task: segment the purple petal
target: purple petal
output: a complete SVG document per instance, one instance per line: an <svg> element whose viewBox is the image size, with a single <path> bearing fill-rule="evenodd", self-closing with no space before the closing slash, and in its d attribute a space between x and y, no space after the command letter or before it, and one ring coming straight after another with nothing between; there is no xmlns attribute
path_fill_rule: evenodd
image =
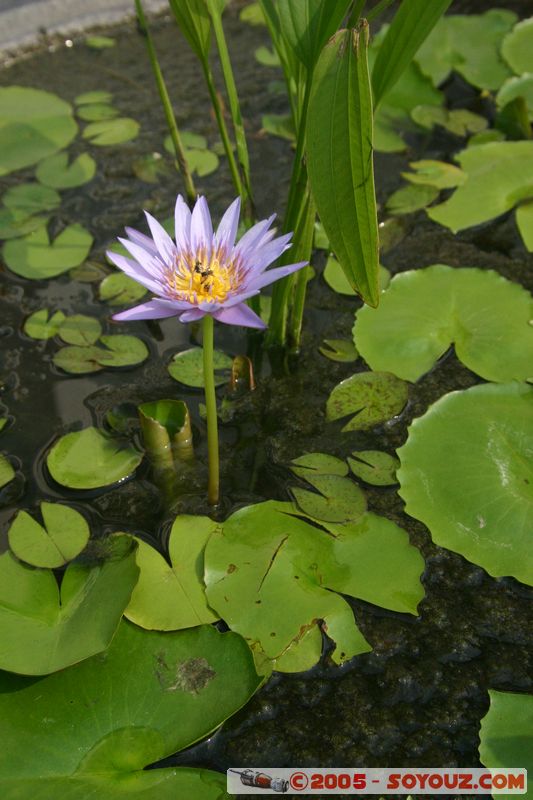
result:
<svg viewBox="0 0 533 800"><path fill-rule="evenodd" d="M213 238L213 232L211 219L208 206L205 197L201 196L197 200L192 213L191 220L191 249L194 255L201 247L205 248L208 259L210 256Z"/></svg>
<svg viewBox="0 0 533 800"><path fill-rule="evenodd" d="M113 315L113 320L120 321L129 321L149 319L159 319L178 315L189 304L185 303L162 300L156 298L142 304Z"/></svg>
<svg viewBox="0 0 533 800"><path fill-rule="evenodd" d="M271 217L256 224L245 233L236 245L234 252L235 257L245 258L247 252L254 248L265 236L274 235L273 232L268 231L276 216L274 213Z"/></svg>
<svg viewBox="0 0 533 800"><path fill-rule="evenodd" d="M230 252L234 245L238 227L241 203L240 197L237 197L228 208L224 214L221 220L216 233L216 243L218 248L225 248L227 252Z"/></svg>
<svg viewBox="0 0 533 800"><path fill-rule="evenodd" d="M139 231L130 227L125 228L126 233L130 240L139 245L153 255L157 255L157 249L153 240L149 237Z"/></svg>
<svg viewBox="0 0 533 800"><path fill-rule="evenodd" d="M175 208L175 237L178 250L188 252L190 248L191 213L186 203L181 195L178 195Z"/></svg>
<svg viewBox="0 0 533 800"><path fill-rule="evenodd" d="M156 246L160 256L163 262L168 265L173 263L175 256L176 248L174 242L158 221L151 215L145 211L145 215Z"/></svg>
<svg viewBox="0 0 533 800"><path fill-rule="evenodd" d="M118 241L122 244L139 264L146 274L150 275L155 279L160 278L164 266L158 255L152 255L145 250L140 246L129 240L118 237Z"/></svg>
<svg viewBox="0 0 533 800"><path fill-rule="evenodd" d="M109 260L129 277L138 282L156 294L161 294L162 288L160 284L138 263L112 251L107 251L106 254Z"/></svg>
<svg viewBox="0 0 533 800"><path fill-rule="evenodd" d="M182 313L179 319L180 322L185 323L195 322L204 317L206 312L198 308L193 308Z"/></svg>
<svg viewBox="0 0 533 800"><path fill-rule="evenodd" d="M252 253L248 255L244 263L245 270L248 267L255 273L262 271L277 259L284 252L291 247L290 240L293 234L289 233L275 239L260 247L257 247ZM250 261L249 265L245 262Z"/></svg>
<svg viewBox="0 0 533 800"><path fill-rule="evenodd" d="M263 320L244 303L229 307L225 307L213 313L213 317L220 322L231 325L235 325L254 328L263 329L267 327Z"/></svg>
<svg viewBox="0 0 533 800"><path fill-rule="evenodd" d="M258 291L262 288L308 265L309 262L304 261L294 264L280 267L264 272L251 281L248 285L249 290L254 289Z"/></svg>

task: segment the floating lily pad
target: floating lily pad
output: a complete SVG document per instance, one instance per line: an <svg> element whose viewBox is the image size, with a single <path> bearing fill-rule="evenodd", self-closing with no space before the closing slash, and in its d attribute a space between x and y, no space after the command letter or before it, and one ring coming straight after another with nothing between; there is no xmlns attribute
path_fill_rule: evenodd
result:
<svg viewBox="0 0 533 800"><path fill-rule="evenodd" d="M168 168L166 163L161 154L157 152L155 152L139 157L133 162L132 167L134 174L141 180L147 183L157 183L162 175L166 174Z"/></svg>
<svg viewBox="0 0 533 800"><path fill-rule="evenodd" d="M467 175L457 167L451 164L445 162L434 160L419 160L421 161L411 162L409 166L415 171L411 172L403 172L402 176L407 180L414 184L420 184L427 185L441 189L454 188L464 183L467 179Z"/></svg>
<svg viewBox="0 0 533 800"><path fill-rule="evenodd" d="M0 770L0 793L5 800L64 797L74 800L87 800L90 796L118 800L126 795L133 800L176 800L181 797L199 800L222 800L230 797L225 793L226 776L206 770L175 767L152 769L146 767L205 737L245 704L261 683L246 643L234 633L221 634L209 626L171 634L144 631L124 621L104 657L93 657L71 668L38 681L7 675L0 676L0 733L5 740L4 756ZM33 755L27 758L28 747Z"/></svg>
<svg viewBox="0 0 533 800"><path fill-rule="evenodd" d="M338 475L318 474L308 473L304 479L318 491L313 492L297 487L291 487L290 491L299 509L306 515L314 519L331 522L344 523L359 519L366 510L367 506L364 493L351 479Z"/></svg>
<svg viewBox="0 0 533 800"><path fill-rule="evenodd" d="M320 221L315 221L314 232L313 246L317 249L330 250L330 243L322 224Z"/></svg>
<svg viewBox="0 0 533 800"><path fill-rule="evenodd" d="M110 92L103 90L96 90L83 93L77 96L74 100L75 105L79 106L87 104L91 104L110 103L112 99L112 95Z"/></svg>
<svg viewBox="0 0 533 800"><path fill-rule="evenodd" d="M525 246L529 252L533 252L533 201L523 203L516 208L516 223Z"/></svg>
<svg viewBox="0 0 533 800"><path fill-rule="evenodd" d="M25 183L16 185L7 190L2 198L4 205L10 209L22 211L29 215L54 209L60 205L61 199L57 191L49 187L36 183Z"/></svg>
<svg viewBox="0 0 533 800"><path fill-rule="evenodd" d="M16 473L11 464L8 460L4 455L0 453L0 488L8 484L14 478Z"/></svg>
<svg viewBox="0 0 533 800"><path fill-rule="evenodd" d="M388 213L395 215L409 214L427 207L439 196L440 190L432 185L418 184L413 184L401 188L393 193L387 200L386 209Z"/></svg>
<svg viewBox="0 0 533 800"><path fill-rule="evenodd" d="M4 259L10 270L21 277L36 280L48 279L61 274L71 268L77 266L85 260L92 246L93 238L84 228L76 223L65 228L51 243L45 227L41 227L27 236L21 238L8 241L3 246Z"/></svg>
<svg viewBox="0 0 533 800"><path fill-rule="evenodd" d="M419 125L427 129L431 129L435 126L440 126L457 136L464 137L470 134L478 133L486 129L488 125L487 119L468 110L464 109L449 110L441 107L421 105L412 109L411 114L411 118Z"/></svg>
<svg viewBox="0 0 533 800"><path fill-rule="evenodd" d="M25 566L8 551L0 557L0 668L26 675L42 675L59 670L106 649L115 633L138 576L134 552L129 537L117 537L113 545L112 555L100 564L90 566L73 563L68 566L63 576L60 589L52 570Z"/></svg>
<svg viewBox="0 0 533 800"><path fill-rule="evenodd" d="M173 379L188 386L201 389L204 385L203 370L203 353L202 348L196 347L185 351L180 352L174 355L168 367L169 373ZM232 363L231 357L219 351L214 351L215 385L221 385L227 382L228 378L228 374L216 374L231 369Z"/></svg>
<svg viewBox="0 0 533 800"><path fill-rule="evenodd" d="M364 450L362 451L354 451L348 461L351 471L358 477L370 485L384 486L392 485L397 483L396 475L396 471L400 464L399 460L395 457L383 451L371 450Z"/></svg>
<svg viewBox="0 0 533 800"><path fill-rule="evenodd" d="M101 334L102 330L100 323L96 318L80 314L66 317L59 330L59 336L65 343L70 344L84 346L93 344L97 341Z"/></svg>
<svg viewBox="0 0 533 800"><path fill-rule="evenodd" d="M48 221L48 217L39 215L33 216L21 209L0 208L0 238L5 240L24 236L46 225Z"/></svg>
<svg viewBox="0 0 533 800"><path fill-rule="evenodd" d="M90 123L83 131L83 138L88 139L91 144L99 146L107 146L119 144L135 139L137 137L140 127L139 123L133 119L129 118L117 118Z"/></svg>
<svg viewBox="0 0 533 800"><path fill-rule="evenodd" d="M62 347L53 357L53 362L55 366L70 374L87 374L101 371L103 367L99 360L103 352L101 348L94 346L74 346Z"/></svg>
<svg viewBox="0 0 533 800"><path fill-rule="evenodd" d="M89 539L90 532L87 522L79 512L63 504L42 502L40 507L44 525L40 524L25 511L19 511L9 530L8 537L11 551L22 561L36 567L57 568L74 559L85 547Z"/></svg>
<svg viewBox="0 0 533 800"><path fill-rule="evenodd" d="M408 398L408 386L404 381L387 372L361 372L354 375L338 384L332 391L328 399L326 407L326 417L329 422L354 415L343 428L343 432L369 429L398 415L404 407Z"/></svg>
<svg viewBox="0 0 533 800"><path fill-rule="evenodd" d="M319 453L307 453L293 460L290 464L290 468L293 473L298 476L307 479L307 475L333 475L346 476L349 471L345 461L329 454Z"/></svg>
<svg viewBox="0 0 533 800"><path fill-rule="evenodd" d="M533 300L526 290L492 271L467 268L457 269L443 265L435 265L424 269L402 273L394 277L389 287L382 295L379 309L363 308L357 312L354 337L361 355L372 369L389 371L406 380L415 381L428 371L453 343L458 357L467 367L485 379L492 381L527 380L533 376L533 328L529 322L533 317Z"/></svg>
<svg viewBox="0 0 533 800"><path fill-rule="evenodd" d="M76 113L79 118L85 121L93 122L114 119L119 115L119 111L111 105L104 103L92 103L82 105L77 109Z"/></svg>
<svg viewBox="0 0 533 800"><path fill-rule="evenodd" d="M481 721L479 754L481 763L486 767L496 772L501 768L513 769L519 767L526 770L529 778L533 771L533 695L489 690L490 704L488 712ZM508 800L510 794L500 794L496 789L492 794L493 800ZM526 799L531 797L530 790L525 794L520 795Z"/></svg>
<svg viewBox="0 0 533 800"><path fill-rule="evenodd" d="M81 154L69 164L69 155L63 151L44 160L37 166L36 177L41 183L56 189L64 189L78 187L88 182L94 177L96 170L96 163L92 157L86 153Z"/></svg>
<svg viewBox="0 0 533 800"><path fill-rule="evenodd" d="M323 344L319 349L319 352L324 356L333 361L345 363L348 363L356 361L358 357L358 353L353 343L348 340L332 339L324 339Z"/></svg>
<svg viewBox="0 0 533 800"><path fill-rule="evenodd" d="M357 296L354 290L351 286L340 264L334 255L328 257L324 271L324 279L331 289L339 294L350 296ZM387 286L390 280L390 274L388 270L381 265L379 268L379 284L381 291Z"/></svg>
<svg viewBox="0 0 533 800"><path fill-rule="evenodd" d="M517 75L521 75L525 73L533 73L533 18L529 18L518 22L514 27L503 39L501 46L501 54L507 63Z"/></svg>
<svg viewBox="0 0 533 800"><path fill-rule="evenodd" d="M499 107L503 109L510 103L519 98L523 98L526 104L529 120L533 119L533 74L526 74L519 76L514 76L505 81L502 85L496 96L496 102Z"/></svg>
<svg viewBox="0 0 533 800"><path fill-rule="evenodd" d="M186 149L186 156L191 172L196 173L199 177L203 177L213 173L219 168L219 157L212 151L206 150Z"/></svg>
<svg viewBox="0 0 533 800"><path fill-rule="evenodd" d="M286 140L292 143L296 142L296 134L293 121L290 115L280 114L267 114L262 116L261 126L263 132Z"/></svg>
<svg viewBox="0 0 533 800"><path fill-rule="evenodd" d="M269 48L265 46L259 46L254 52L254 56L257 62L263 66L272 67L279 67L281 64L279 58L277 54L274 50Z"/></svg>
<svg viewBox="0 0 533 800"><path fill-rule="evenodd" d="M93 261L87 261L82 264L70 270L69 275L72 279L84 283L90 283L103 280L109 273L106 268L97 262Z"/></svg>
<svg viewBox="0 0 533 800"><path fill-rule="evenodd" d="M47 457L48 470L55 481L65 487L75 489L94 489L124 481L131 476L142 460L142 453L129 445L106 435L95 427L89 427L80 431L69 433L59 438L51 449Z"/></svg>
<svg viewBox="0 0 533 800"><path fill-rule="evenodd" d="M143 628L161 630L178 630L216 621L218 617L208 606L203 583L204 558L203 551L210 536L217 527L217 523L206 517L179 515L173 524L168 543L168 552L170 563L152 547L143 541L138 541L137 562L140 569L140 575L129 605L125 612L126 617Z"/></svg>
<svg viewBox="0 0 533 800"><path fill-rule="evenodd" d="M497 129L489 129L481 132L470 137L466 146L470 147L488 143L490 142L503 141L506 137L504 133Z"/></svg>
<svg viewBox="0 0 533 800"><path fill-rule="evenodd" d="M33 339L42 340L47 340L57 335L61 326L66 318L64 313L60 311L56 311L50 317L50 313L47 308L36 311L26 319L23 329L25 334Z"/></svg>
<svg viewBox="0 0 533 800"><path fill-rule="evenodd" d="M260 25L265 25L266 23L264 15L261 6L259 2L253 2L241 9L239 14L239 18L241 21L255 26Z"/></svg>
<svg viewBox="0 0 533 800"><path fill-rule="evenodd" d="M0 87L0 176L29 166L67 146L76 136L77 126L72 116L72 109L70 105L52 93L40 90L16 86Z"/></svg>
<svg viewBox="0 0 533 800"><path fill-rule="evenodd" d="M85 42L88 47L95 49L105 49L116 46L116 40L113 38L105 36L90 36L85 39Z"/></svg>
<svg viewBox="0 0 533 800"><path fill-rule="evenodd" d="M99 287L99 295L100 299L107 302L112 306L116 306L133 304L142 298L147 292L146 288L128 276L121 272L115 272L105 277Z"/></svg>
<svg viewBox="0 0 533 800"><path fill-rule="evenodd" d="M147 346L140 338L129 335L106 335L102 336L100 340L107 350L103 350L99 358L99 362L102 366L119 367L133 366L142 362L148 357L149 353Z"/></svg>
<svg viewBox="0 0 533 800"><path fill-rule="evenodd" d="M397 475L401 485L399 493L406 502L406 512L426 524L435 542L462 555L485 569L493 576L512 576L533 586L533 556L530 539L533 522L533 470L531 456L533 449L533 388L516 383L500 385L482 384L465 391L448 394L431 406L427 413L411 425L407 442L397 453L402 463Z"/></svg>

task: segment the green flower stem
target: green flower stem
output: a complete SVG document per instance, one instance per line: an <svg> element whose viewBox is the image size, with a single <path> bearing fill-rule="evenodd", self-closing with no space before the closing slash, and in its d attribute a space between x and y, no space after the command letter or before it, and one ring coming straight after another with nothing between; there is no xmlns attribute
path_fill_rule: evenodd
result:
<svg viewBox="0 0 533 800"><path fill-rule="evenodd" d="M203 318L203 361L208 445L208 502L215 507L219 501L219 459L218 426L213 357L214 349L214 321L212 315L206 314Z"/></svg>
<svg viewBox="0 0 533 800"><path fill-rule="evenodd" d="M289 325L289 347L296 353L299 349L308 277L306 268L302 268L294 275L295 285ZM312 251L314 231L314 226L316 215L316 206L309 191L302 213L302 217L297 229L298 236L297 251L294 255L294 261L310 260Z"/></svg>
<svg viewBox="0 0 533 800"><path fill-rule="evenodd" d="M139 28L145 38L148 52L157 87L163 107L169 131L174 147L178 166L184 180L187 197L191 203L195 201L197 194L196 190L185 154L185 152L164 79L159 63L151 35L148 27L141 0L135 0L135 4Z"/></svg>

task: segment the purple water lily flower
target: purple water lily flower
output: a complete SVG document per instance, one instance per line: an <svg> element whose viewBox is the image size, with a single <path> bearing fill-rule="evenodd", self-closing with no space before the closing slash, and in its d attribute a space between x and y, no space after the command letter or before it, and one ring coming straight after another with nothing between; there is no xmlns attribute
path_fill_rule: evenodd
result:
<svg viewBox="0 0 533 800"><path fill-rule="evenodd" d="M305 266L308 262L301 262L265 271L290 245L291 233L275 238L275 231L271 227L275 215L256 224L235 244L240 211L240 198L236 199L225 212L215 233L205 197L198 197L192 213L180 194L175 205L175 242L166 232L157 220L145 211L152 237L130 228L126 228L128 239L119 239L133 259L108 251L108 259L126 274L150 290L156 296L149 301L114 315L115 320L155 319L176 316L184 323L196 321L208 314L223 323L265 329L265 323L248 306L245 301L260 292L262 288Z"/></svg>

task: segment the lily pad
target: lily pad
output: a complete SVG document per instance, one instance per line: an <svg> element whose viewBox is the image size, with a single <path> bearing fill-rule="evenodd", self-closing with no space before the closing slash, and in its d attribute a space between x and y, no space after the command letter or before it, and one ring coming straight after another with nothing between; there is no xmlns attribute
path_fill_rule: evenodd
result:
<svg viewBox="0 0 533 800"><path fill-rule="evenodd" d="M111 105L104 103L92 103L82 105L77 109L76 113L79 118L85 121L93 122L114 119L119 115L119 111Z"/></svg>
<svg viewBox="0 0 533 800"><path fill-rule="evenodd" d="M116 40L113 38L105 36L90 36L85 39L85 42L88 47L95 49L105 49L116 46Z"/></svg>
<svg viewBox="0 0 533 800"><path fill-rule="evenodd" d="M147 346L140 338L129 335L118 335L103 335L100 340L106 348L99 357L99 361L103 366L118 367L132 366L140 363L148 357L149 353Z"/></svg>
<svg viewBox="0 0 533 800"><path fill-rule="evenodd" d="M533 199L532 201L523 203L516 208L516 223L525 246L529 252L533 252Z"/></svg>
<svg viewBox="0 0 533 800"><path fill-rule="evenodd" d="M348 340L336 339L323 339L323 345L319 348L319 352L324 356L333 361L345 363L348 363L356 361L358 357L358 353L353 343Z"/></svg>
<svg viewBox="0 0 533 800"><path fill-rule="evenodd" d="M533 329L529 322L533 317L533 301L531 295L519 285L512 283L493 271L468 268L457 269L444 265L435 265L427 268L405 272L394 277L389 287L382 295L378 309L362 309L357 312L354 330L354 339L362 356L372 369L389 371L406 380L415 381L428 371L453 343L458 357L469 369L487 380L499 382L530 379L533 375Z"/></svg>
<svg viewBox="0 0 533 800"><path fill-rule="evenodd" d="M280 60L277 54L274 50L269 48L265 46L259 46L254 52L254 56L257 62L263 66L272 67L279 67L281 64Z"/></svg>
<svg viewBox="0 0 533 800"><path fill-rule="evenodd" d="M260 2L253 2L241 9L239 16L240 21L256 26L259 25L265 25L266 23L264 15L261 6Z"/></svg>
<svg viewBox="0 0 533 800"><path fill-rule="evenodd" d="M202 348L196 347L175 354L172 359L168 367L168 372L173 379L181 383L194 388L203 388L204 384L203 371L203 353ZM231 357L219 351L214 351L215 386L221 385L227 382L228 378L228 374L216 374L225 371L230 370L233 362Z"/></svg>
<svg viewBox="0 0 533 800"><path fill-rule="evenodd" d="M49 310L45 308L37 311L30 315L24 323L23 329L25 334L33 339L42 340L47 340L57 335L61 326L66 318L64 313L60 311L56 311L50 316Z"/></svg>
<svg viewBox="0 0 533 800"><path fill-rule="evenodd" d="M136 302L142 298L147 292L146 288L128 276L121 272L116 272L106 276L99 286L99 295L100 299L107 302L112 306L128 305Z"/></svg>
<svg viewBox="0 0 533 800"><path fill-rule="evenodd" d="M21 209L10 209L5 207L0 209L0 238L5 240L24 236L42 227L48 223L48 217L39 215L33 216Z"/></svg>
<svg viewBox="0 0 533 800"><path fill-rule="evenodd" d="M529 73L519 76L514 76L505 81L502 85L496 96L496 102L499 107L503 109L510 103L518 98L523 98L526 104L529 119L533 120L533 74Z"/></svg>
<svg viewBox="0 0 533 800"><path fill-rule="evenodd" d="M42 211L48 211L56 208L60 205L61 199L57 191L49 187L36 183L26 183L16 185L7 190L2 198L4 205L10 209L22 211L28 215L36 214Z"/></svg>
<svg viewBox="0 0 533 800"><path fill-rule="evenodd" d="M63 151L44 160L37 166L36 176L40 183L55 189L64 189L78 187L92 180L96 172L96 163L92 157L86 153L81 154L69 164L69 155Z"/></svg>
<svg viewBox="0 0 533 800"><path fill-rule="evenodd" d="M155 549L143 541L138 540L137 561L140 571L139 579L125 613L126 617L143 628L170 631L214 622L219 618L208 606L203 582L204 560L204 548L210 536L217 527L217 523L206 517L181 515L174 520L168 543L168 555L170 563Z"/></svg>
<svg viewBox="0 0 533 800"><path fill-rule="evenodd" d="M464 137L470 134L476 134L486 129L488 125L487 119L468 110L464 109L449 110L441 107L420 105L411 110L411 118L419 125L429 130L435 126L441 126L451 133L457 136Z"/></svg>
<svg viewBox="0 0 533 800"><path fill-rule="evenodd" d="M32 165L65 147L73 140L77 132L77 126L72 115L72 107L56 95L42 90L16 86L0 87L0 176Z"/></svg>
<svg viewBox="0 0 533 800"><path fill-rule="evenodd" d="M465 391L448 394L431 406L427 413L411 425L407 442L397 453L402 463L397 475L401 485L399 493L406 502L406 512L427 524L435 543L461 554L494 576L512 576L533 586L533 556L531 546L531 530L533 522L533 471L531 457L533 450L533 388L516 383L502 385L482 384Z"/></svg>
<svg viewBox="0 0 533 800"><path fill-rule="evenodd" d="M85 547L89 539L90 533L89 527L84 517L77 511L63 504L42 502L40 507L44 525L40 524L25 511L19 511L9 530L8 536L10 549L21 561L36 567L58 568L74 559Z"/></svg>
<svg viewBox="0 0 533 800"><path fill-rule="evenodd" d="M101 335L102 329L99 321L95 318L80 314L78 315L72 315L66 318L59 329L59 336L65 343L83 346L94 344Z"/></svg>
<svg viewBox="0 0 533 800"><path fill-rule="evenodd" d="M92 566L73 563L67 567L59 587L53 571L26 566L7 551L0 558L0 669L27 675L41 675L54 672L105 650L113 638L138 576L134 551L129 537L115 537L111 558Z"/></svg>
<svg viewBox="0 0 533 800"><path fill-rule="evenodd" d="M292 472L299 477L306 479L308 475L335 475L344 476L348 475L348 468L345 461L334 456L327 454L316 452L318 453L307 453L293 460L289 465Z"/></svg>
<svg viewBox="0 0 533 800"><path fill-rule="evenodd" d="M186 156L191 172L196 173L199 177L203 177L213 173L218 169L220 163L217 154L210 150L206 150L186 149Z"/></svg>
<svg viewBox="0 0 533 800"><path fill-rule="evenodd" d="M359 519L366 510L367 506L365 496L361 489L350 479L341 475L315 474L310 473L305 476L305 480L315 488L318 492L313 492L297 487L291 487L290 491L298 508L307 516L316 520L340 523L342 524Z"/></svg>
<svg viewBox="0 0 533 800"><path fill-rule="evenodd" d="M503 39L501 46L501 54L507 63L517 75L521 75L525 73L533 73L533 18L529 18L518 22L514 27Z"/></svg>
<svg viewBox="0 0 533 800"><path fill-rule="evenodd" d="M261 127L262 132L284 139L292 143L296 142L296 134L291 115L279 114L268 114L262 116Z"/></svg>
<svg viewBox="0 0 533 800"><path fill-rule="evenodd" d="M512 769L518 767L527 770L527 775L531 776L533 769L533 695L489 690L490 704L488 712L481 721L479 754L481 763L489 769L496 771L502 768ZM510 794L499 794L496 789L492 794L493 800L507 800ZM531 790L520 795L526 799L531 797Z"/></svg>
<svg viewBox="0 0 533 800"><path fill-rule="evenodd" d="M107 436L95 427L89 427L80 431L69 433L59 438L51 449L47 457L48 470L55 481L63 486L73 489L93 489L124 481L131 476L142 460L142 453L129 445Z"/></svg>
<svg viewBox="0 0 533 800"><path fill-rule="evenodd" d="M427 207L439 196L440 190L432 185L418 184L413 184L401 188L393 193L387 200L386 209L388 213L395 215L409 214Z"/></svg>
<svg viewBox="0 0 533 800"><path fill-rule="evenodd" d="M4 800L24 800L68 796L70 800L86 800L90 796L116 800L127 795L134 800L175 800L180 797L201 800L222 800L229 797L225 792L226 776L203 769L175 768L144 769L150 765L205 737L245 704L261 683L248 648L240 637L232 633L221 634L209 625L173 634L144 631L124 621L104 657L94 657L74 667L36 682L8 675L1 675L0 712L2 737L7 737L0 774L0 791ZM27 759L27 748L31 748L32 758Z"/></svg>
<svg viewBox="0 0 533 800"><path fill-rule="evenodd" d="M96 346L78 346L77 345L62 347L53 357L53 362L56 367L70 374L87 374L101 371L103 367L99 360L104 352L103 349Z"/></svg>
<svg viewBox="0 0 533 800"><path fill-rule="evenodd" d="M378 371L356 373L336 386L332 391L328 399L326 407L326 417L329 422L354 415L343 428L343 432L369 429L398 415L404 407L408 398L408 385L391 373Z"/></svg>
<svg viewBox="0 0 533 800"><path fill-rule="evenodd" d="M389 486L397 483L396 471L400 464L399 460L395 457L383 451L371 450L353 451L352 458L348 458L348 462L352 473L367 483L372 485L383 486Z"/></svg>
<svg viewBox="0 0 533 800"><path fill-rule="evenodd" d="M438 189L445 189L454 188L464 183L467 179L467 175L457 167L451 164L445 162L434 160L419 160L421 161L411 162L409 166L415 171L411 172L403 172L402 176L407 180L413 184L429 185Z"/></svg>
<svg viewBox="0 0 533 800"><path fill-rule="evenodd" d="M74 101L75 105L79 106L89 104L111 103L112 95L110 92L103 90L95 90L93 91L85 92L75 97Z"/></svg>
<svg viewBox="0 0 533 800"><path fill-rule="evenodd" d="M15 471L11 464L8 460L4 455L0 453L0 488L8 484L15 476Z"/></svg>
<svg viewBox="0 0 533 800"><path fill-rule="evenodd" d="M135 175L141 180L147 183L158 183L159 179L167 172L167 164L161 154L157 152L154 152L138 158L132 163L132 168Z"/></svg>
<svg viewBox="0 0 533 800"><path fill-rule="evenodd" d="M110 119L91 123L85 127L82 134L83 138L88 139L91 144L99 146L107 146L119 144L135 139L137 137L140 127L139 123L133 119L129 118L120 118Z"/></svg>
<svg viewBox="0 0 533 800"><path fill-rule="evenodd" d="M336 293L348 296L356 296L355 292L348 281L342 268L336 257L332 255L328 257L324 271L324 278L326 282ZM390 273L383 266L379 266L379 285L381 290L387 286L390 280Z"/></svg>
<svg viewBox="0 0 533 800"><path fill-rule="evenodd" d="M3 249L4 260L11 271L22 277L34 280L41 280L55 277L80 264L86 259L92 245L93 238L84 228L77 224L73 224L64 229L52 243L50 241L46 227L42 227L24 237L8 241L4 244Z"/></svg>

